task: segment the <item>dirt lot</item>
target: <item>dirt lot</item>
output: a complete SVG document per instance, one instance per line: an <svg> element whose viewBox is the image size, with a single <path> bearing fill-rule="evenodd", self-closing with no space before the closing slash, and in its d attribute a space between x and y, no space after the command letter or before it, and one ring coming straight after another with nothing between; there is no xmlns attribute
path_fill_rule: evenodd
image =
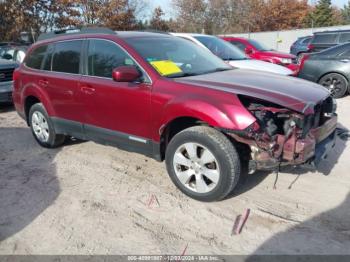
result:
<svg viewBox="0 0 350 262"><path fill-rule="evenodd" d="M211 204L197 202L188 198L177 190L168 177L164 165L137 154L127 153L111 147L107 147L90 142L73 142L57 150L39 148L25 124L11 107L2 107L0 115L0 254L181 254L188 244L187 254L350 254L350 149L343 140L338 139L336 148L317 173L306 173L299 170L286 170L279 175L277 190L273 189L276 174L259 172L253 175L244 175L236 194L227 200ZM232 236L231 232L235 217L247 208L251 208L251 214L241 235ZM339 101L340 124L350 129L350 96Z"/></svg>

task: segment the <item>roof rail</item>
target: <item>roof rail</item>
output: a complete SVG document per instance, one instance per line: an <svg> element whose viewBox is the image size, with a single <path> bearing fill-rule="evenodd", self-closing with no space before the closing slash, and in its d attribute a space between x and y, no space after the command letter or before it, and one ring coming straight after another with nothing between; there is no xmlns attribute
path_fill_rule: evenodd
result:
<svg viewBox="0 0 350 262"><path fill-rule="evenodd" d="M169 35L169 32L164 31L160 30L152 29L147 29L143 30L137 30L135 31L143 32L156 33L161 34L165 34Z"/></svg>
<svg viewBox="0 0 350 262"><path fill-rule="evenodd" d="M117 33L116 32L108 28L100 27L82 27L80 28L73 28L58 30L53 31L48 33L44 33L39 36L38 41L49 39L64 35L65 34L111 34L115 35Z"/></svg>

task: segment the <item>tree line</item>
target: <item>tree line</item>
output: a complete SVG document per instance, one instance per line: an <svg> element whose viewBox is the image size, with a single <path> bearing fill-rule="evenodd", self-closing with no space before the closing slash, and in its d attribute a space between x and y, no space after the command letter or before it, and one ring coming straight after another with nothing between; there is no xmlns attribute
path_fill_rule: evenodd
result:
<svg viewBox="0 0 350 262"><path fill-rule="evenodd" d="M159 6L150 12L147 0L17 0L0 0L0 41L18 39L21 32L29 32L34 39L42 32L46 32L58 29L85 26L104 26L116 30L152 30L182 32L193 32L213 34L218 34L283 30L299 28L315 27L350 24L350 1L341 8L333 6L331 0L320 0L314 5L310 5L307 0L172 0L171 6L174 13L166 14Z"/></svg>

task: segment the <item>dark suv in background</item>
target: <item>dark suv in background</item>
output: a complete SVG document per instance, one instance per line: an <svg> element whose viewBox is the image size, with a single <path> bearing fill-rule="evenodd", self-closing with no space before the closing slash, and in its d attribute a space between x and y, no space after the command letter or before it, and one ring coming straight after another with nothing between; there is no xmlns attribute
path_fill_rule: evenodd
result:
<svg viewBox="0 0 350 262"><path fill-rule="evenodd" d="M0 103L8 103L12 102L13 79L13 73L16 67L18 66L16 62L10 61L3 59L0 58Z"/></svg>
<svg viewBox="0 0 350 262"><path fill-rule="evenodd" d="M310 53L315 52L319 52L321 51L340 44L346 43L350 41L350 30L340 30L336 31L327 31L314 33L314 35L308 47L308 52Z"/></svg>
<svg viewBox="0 0 350 262"><path fill-rule="evenodd" d="M298 62L303 54L308 52L309 50L309 46L311 39L312 41L312 36L306 36L304 37L299 37L292 45L290 49L290 53L296 56L298 56L297 57Z"/></svg>

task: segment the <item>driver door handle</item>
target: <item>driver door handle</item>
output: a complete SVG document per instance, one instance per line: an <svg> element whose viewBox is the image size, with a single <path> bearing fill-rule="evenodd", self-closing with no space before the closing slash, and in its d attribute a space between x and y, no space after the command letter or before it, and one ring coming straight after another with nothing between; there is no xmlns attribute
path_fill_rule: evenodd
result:
<svg viewBox="0 0 350 262"><path fill-rule="evenodd" d="M43 87L47 87L49 84L48 80L42 80L44 79L38 81L39 86Z"/></svg>
<svg viewBox="0 0 350 262"><path fill-rule="evenodd" d="M91 87L87 86L81 86L81 88L80 88L83 93L90 95L94 93L95 93L95 89Z"/></svg>

